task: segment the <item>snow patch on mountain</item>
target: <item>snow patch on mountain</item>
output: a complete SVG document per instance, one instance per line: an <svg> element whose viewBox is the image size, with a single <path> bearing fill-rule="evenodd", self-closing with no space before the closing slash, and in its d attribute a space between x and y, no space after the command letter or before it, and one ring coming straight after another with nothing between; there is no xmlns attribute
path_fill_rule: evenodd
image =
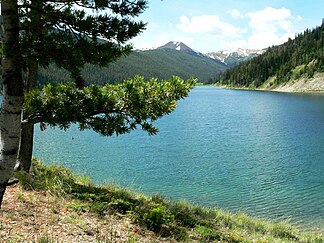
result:
<svg viewBox="0 0 324 243"><path fill-rule="evenodd" d="M248 60L265 52L267 50L265 49L260 50L258 49L248 49L238 48L234 50L225 50L214 52L212 52L205 54L191 48L182 42L178 41L170 41L164 45L157 48L155 49L171 49L188 53L188 54L206 58L210 58L217 62L224 64L229 67L232 67L239 64L240 62Z"/></svg>
<svg viewBox="0 0 324 243"><path fill-rule="evenodd" d="M199 56L208 57L208 56L198 51L191 48L182 42L176 41L170 41L164 45L157 48L158 49L172 49L185 52L190 54Z"/></svg>
<svg viewBox="0 0 324 243"><path fill-rule="evenodd" d="M247 60L254 57L264 53L267 50L265 49L260 50L256 49L249 49L237 48L239 49L231 50L225 50L214 52L207 53L208 56L213 59L218 60L228 65L232 66L239 63L241 61Z"/></svg>

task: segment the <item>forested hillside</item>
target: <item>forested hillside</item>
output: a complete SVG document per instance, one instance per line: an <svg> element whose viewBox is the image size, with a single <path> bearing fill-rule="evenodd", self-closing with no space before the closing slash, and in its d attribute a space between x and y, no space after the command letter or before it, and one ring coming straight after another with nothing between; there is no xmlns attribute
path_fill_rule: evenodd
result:
<svg viewBox="0 0 324 243"><path fill-rule="evenodd" d="M155 77L159 79L167 79L174 75L187 79L191 77L197 77L200 82L204 82L222 71L226 70L226 65L215 61L207 57L198 56L175 50L167 49L155 49L157 50L139 51L134 51L131 55L123 57L119 60L106 67L99 67L92 65L86 65L83 71L83 77L87 84L92 83L100 84L121 82L136 75L141 75L148 79L152 77ZM39 78L40 84L45 83L65 82L65 81L70 79L69 73L52 65L49 68L40 70Z"/></svg>
<svg viewBox="0 0 324 243"><path fill-rule="evenodd" d="M226 71L220 74L208 82L235 87L244 87L257 88L261 86L266 82L268 87L274 87L289 81L297 79L301 77L311 78L317 72L324 72L324 20L322 25L312 30L308 29L301 34L297 35L295 39L290 39L285 43L279 46L270 47L265 53L246 62L241 63L237 66Z"/></svg>

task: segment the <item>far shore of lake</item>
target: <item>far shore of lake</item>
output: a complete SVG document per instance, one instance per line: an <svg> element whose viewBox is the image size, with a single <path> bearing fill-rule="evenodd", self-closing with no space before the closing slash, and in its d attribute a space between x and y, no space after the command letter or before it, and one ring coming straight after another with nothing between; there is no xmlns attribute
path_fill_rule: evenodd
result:
<svg viewBox="0 0 324 243"><path fill-rule="evenodd" d="M288 82L275 87L265 84L259 88L241 87L236 87L225 85L216 85L217 87L224 88L243 90L247 90L268 91L282 92L303 93L317 93L324 94L324 73L317 73L311 78L307 78L303 77L299 79L295 80L292 80Z"/></svg>

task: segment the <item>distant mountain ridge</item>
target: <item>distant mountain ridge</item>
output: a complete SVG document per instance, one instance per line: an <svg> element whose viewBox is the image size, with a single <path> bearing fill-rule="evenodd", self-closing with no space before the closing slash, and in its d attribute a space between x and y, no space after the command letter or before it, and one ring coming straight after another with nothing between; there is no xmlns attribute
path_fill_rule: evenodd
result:
<svg viewBox="0 0 324 243"><path fill-rule="evenodd" d="M245 49L239 48L235 50L225 50L213 52L210 52L205 54L191 48L182 42L178 41L170 41L164 45L157 48L158 49L171 49L180 51L185 52L192 55L195 55L203 57L208 57L216 61L216 62L220 62L224 64L229 67L237 66L240 62L249 60L252 58L264 53L267 49L260 49L262 50L254 49Z"/></svg>
<svg viewBox="0 0 324 243"><path fill-rule="evenodd" d="M92 83L96 83L102 85L106 83L115 83L122 82L126 79L132 78L136 75L141 75L148 79L154 77L160 79L168 79L174 75L178 76L183 79L187 79L191 77L198 78L198 82L206 82L219 73L226 70L228 67L223 63L217 60L215 60L199 52L192 49L181 42L170 42L160 48L148 50L136 50L128 56L125 56L105 67L100 68L92 65L86 65L82 73L83 76L87 84ZM70 79L69 74L63 70L59 70L56 66L51 65L47 70L41 69L39 77L41 83L48 83L63 82Z"/></svg>
<svg viewBox="0 0 324 243"><path fill-rule="evenodd" d="M265 49L245 49L239 48L235 50L225 50L214 52L207 53L207 57L208 56L213 59L218 60L226 64L227 66L232 67L238 65L240 62L249 60L252 58L262 54L267 50Z"/></svg>
<svg viewBox="0 0 324 243"><path fill-rule="evenodd" d="M83 76L87 84L94 83L102 85L106 83L114 83L123 82L123 80L131 78L137 75L141 75L148 79L154 77L161 79L169 79L173 74L185 79L192 77L197 77L199 82L207 83L218 74L226 70L230 67L236 65L240 62L258 54L260 52L253 50L239 49L234 52L227 51L215 52L214 55L208 55L193 49L187 45L179 41L171 41L155 49L145 50L136 50L128 56L123 57L105 67L100 68L92 65L86 65L83 71ZM47 70L41 69L39 76L40 83L49 83L64 82L70 79L69 73L52 65Z"/></svg>

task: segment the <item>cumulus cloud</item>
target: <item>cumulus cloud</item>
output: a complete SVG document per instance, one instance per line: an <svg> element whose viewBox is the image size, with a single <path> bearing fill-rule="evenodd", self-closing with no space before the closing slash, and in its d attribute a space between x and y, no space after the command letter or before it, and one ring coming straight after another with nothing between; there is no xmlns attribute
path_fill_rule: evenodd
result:
<svg viewBox="0 0 324 243"><path fill-rule="evenodd" d="M248 38L247 42L249 47L260 48L268 47L268 46L281 44L288 40L288 38L294 38L295 32L293 20L298 18L293 17L290 9L284 8L277 9L271 7L267 7L264 9L259 11L253 12L247 14L250 20L249 22L249 26L252 32Z"/></svg>
<svg viewBox="0 0 324 243"><path fill-rule="evenodd" d="M224 48L235 49L239 47L245 48L256 49L266 48L273 45L278 45L284 43L290 38L294 39L296 31L298 33L298 23L302 18L299 16L294 16L289 8L279 8L267 7L257 11L247 13L243 13L236 9L232 9L226 12L234 19L240 19L239 27L223 21L216 15L199 15L191 17L185 16L181 16L176 27L184 33L191 34L193 38L200 38L210 45L210 43L216 43Z"/></svg>
<svg viewBox="0 0 324 243"><path fill-rule="evenodd" d="M226 12L232 16L232 18L236 19L240 19L244 18L244 15L240 13L240 11L236 9L232 9Z"/></svg>
<svg viewBox="0 0 324 243"><path fill-rule="evenodd" d="M206 33L222 37L237 36L240 34L240 29L230 24L221 21L218 16L214 15L202 15L198 16L194 16L190 18L186 16L181 16L180 18L180 22L176 27L186 33Z"/></svg>
<svg viewBox="0 0 324 243"><path fill-rule="evenodd" d="M250 18L250 22L249 24L251 28L257 31L275 31L278 27L281 28L286 31L290 31L292 26L291 20L292 18L291 12L290 10L285 8L277 9L270 7L266 7L265 9L251 13L246 14Z"/></svg>

